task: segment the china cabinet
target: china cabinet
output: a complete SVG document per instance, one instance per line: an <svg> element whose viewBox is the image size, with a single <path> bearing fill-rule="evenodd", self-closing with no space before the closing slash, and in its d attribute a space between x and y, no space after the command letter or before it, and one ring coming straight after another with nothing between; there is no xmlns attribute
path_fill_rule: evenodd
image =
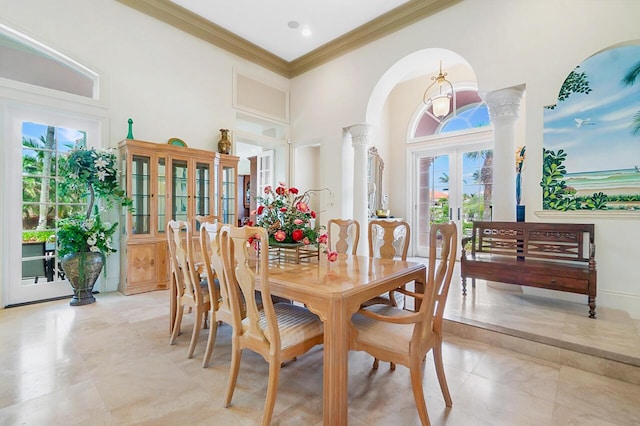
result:
<svg viewBox="0 0 640 426"><path fill-rule="evenodd" d="M170 276L168 250L165 227L170 219L188 221L196 237L200 227L194 216L214 216L224 223L235 223L237 212L237 166L239 158L210 151L179 146L126 139L119 143L122 185L127 194L133 200L133 213L123 210L121 220L121 268L119 290L127 295L168 288Z"/></svg>

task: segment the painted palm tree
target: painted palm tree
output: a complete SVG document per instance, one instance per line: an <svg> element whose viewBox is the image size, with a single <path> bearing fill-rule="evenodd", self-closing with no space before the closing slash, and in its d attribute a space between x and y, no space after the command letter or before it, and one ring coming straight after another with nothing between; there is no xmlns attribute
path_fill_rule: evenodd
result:
<svg viewBox="0 0 640 426"><path fill-rule="evenodd" d="M624 77L622 81L624 85L629 86L633 85L640 76L640 61L634 65ZM632 127L632 133L635 135L640 135L640 110L634 115L631 127Z"/></svg>

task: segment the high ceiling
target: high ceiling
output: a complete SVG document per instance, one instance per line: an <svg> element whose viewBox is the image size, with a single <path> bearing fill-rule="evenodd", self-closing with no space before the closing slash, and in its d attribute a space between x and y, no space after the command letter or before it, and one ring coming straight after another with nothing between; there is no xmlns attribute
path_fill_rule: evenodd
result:
<svg viewBox="0 0 640 426"><path fill-rule="evenodd" d="M405 3L410 0L326 0L322 1L300 0L275 0L269 1L257 0L212 1L192 0L170 0L174 3L218 25L287 61L292 61ZM291 22L298 22L298 28L291 28L287 25ZM307 29L312 33L308 36L303 36L303 29Z"/></svg>
<svg viewBox="0 0 640 426"><path fill-rule="evenodd" d="M207 1L199 0L118 0L118 1L265 67L288 77L298 75L349 51L440 11L462 0L275 0L268 1L260 0ZM304 30L310 30L309 36L304 36Z"/></svg>

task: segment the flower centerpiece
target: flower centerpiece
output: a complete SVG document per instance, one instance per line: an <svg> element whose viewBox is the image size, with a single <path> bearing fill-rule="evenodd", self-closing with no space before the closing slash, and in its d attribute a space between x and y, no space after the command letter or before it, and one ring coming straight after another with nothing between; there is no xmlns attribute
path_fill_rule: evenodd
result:
<svg viewBox="0 0 640 426"><path fill-rule="evenodd" d="M281 181L275 189L270 186L264 187L264 195L256 197L258 205L256 211L251 213L256 215L256 225L265 228L269 236L269 242L270 246L294 245L315 246L322 250L328 241L324 226L313 226L312 222L316 219L316 212L309 207L310 197L320 190L309 190L302 193L295 187L288 187Z"/></svg>
<svg viewBox="0 0 640 426"><path fill-rule="evenodd" d="M298 189L294 187L288 188L281 181L275 190L270 186L264 187L264 196L255 197L258 204L256 212L256 225L267 229L270 244L275 243L298 243L306 245L316 244L322 227L311 227L311 221L316 218L316 212L309 208L310 195L318 191L310 190L300 194Z"/></svg>
<svg viewBox="0 0 640 426"><path fill-rule="evenodd" d="M116 250L112 245L112 237L116 230L117 223L102 222L99 208L95 203L96 198L105 200L104 210L110 208L115 204L131 208L132 202L120 187L118 180L117 155L110 149L102 149L75 147L60 164L61 169L59 186L62 195L73 195L77 200L87 199L87 212L75 212L61 218L57 223L56 239L62 267L74 290L74 297L70 303L74 306L96 302L91 291L102 269L106 256Z"/></svg>

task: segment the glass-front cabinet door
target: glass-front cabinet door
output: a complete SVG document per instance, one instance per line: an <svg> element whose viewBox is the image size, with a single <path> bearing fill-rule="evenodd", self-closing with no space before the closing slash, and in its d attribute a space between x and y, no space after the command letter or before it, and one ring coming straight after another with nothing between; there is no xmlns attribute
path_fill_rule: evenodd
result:
<svg viewBox="0 0 640 426"><path fill-rule="evenodd" d="M220 184L221 188L220 199L220 210L218 216L219 220L223 223L237 225L237 213L238 209L237 205L238 201L237 192L237 157L227 157L221 159L219 164L220 168Z"/></svg>
<svg viewBox="0 0 640 426"><path fill-rule="evenodd" d="M189 175L188 161L181 159L171 159L171 186L172 184L171 217L173 220L186 221L189 219L189 182L188 173Z"/></svg>
<svg viewBox="0 0 640 426"><path fill-rule="evenodd" d="M223 167L222 170L223 179L222 194L222 219L223 223L235 224L233 219L235 218L236 210L236 197L235 191L236 185L234 173L236 169L229 167Z"/></svg>
<svg viewBox="0 0 640 426"><path fill-rule="evenodd" d="M168 221L167 216L167 160L164 156L157 159L157 230L160 235L164 235L166 229L166 225Z"/></svg>
<svg viewBox="0 0 640 426"><path fill-rule="evenodd" d="M131 235L149 235L151 232L151 225L150 221L151 217L151 157L142 155L132 155L131 164L131 191L130 196L133 202L133 212L131 216Z"/></svg>
<svg viewBox="0 0 640 426"><path fill-rule="evenodd" d="M212 165L209 163L195 162L195 183L194 198L195 210L194 214L197 216L207 216L211 215L211 206L213 199L211 180L212 173L211 170ZM196 219L194 227L195 231L200 229L200 223Z"/></svg>
<svg viewBox="0 0 640 426"><path fill-rule="evenodd" d="M214 160L213 187L213 197L212 210L211 215L215 216L220 221L221 216L220 211L220 204L219 200L221 199L220 184L221 175L218 172L220 165L220 161L217 155Z"/></svg>

